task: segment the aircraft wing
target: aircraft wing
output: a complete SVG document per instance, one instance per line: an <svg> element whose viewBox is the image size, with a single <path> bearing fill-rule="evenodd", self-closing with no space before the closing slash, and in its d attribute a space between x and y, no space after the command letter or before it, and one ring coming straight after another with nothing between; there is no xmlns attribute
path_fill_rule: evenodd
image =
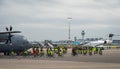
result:
<svg viewBox="0 0 120 69"><path fill-rule="evenodd" d="M21 31L9 31L7 32L0 32L0 34L4 34L15 33L21 33Z"/></svg>

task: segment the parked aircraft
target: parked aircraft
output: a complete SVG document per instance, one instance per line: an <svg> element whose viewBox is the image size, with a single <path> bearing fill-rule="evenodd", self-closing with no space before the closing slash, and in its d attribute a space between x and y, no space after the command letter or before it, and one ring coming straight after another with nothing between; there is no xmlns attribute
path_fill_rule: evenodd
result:
<svg viewBox="0 0 120 69"><path fill-rule="evenodd" d="M14 33L21 33L21 31L12 31L12 26L9 27L11 28L6 27L6 31L8 32L0 32L0 42L5 42L5 44L9 44L8 43L12 44L11 39L12 36L15 36L11 34Z"/></svg>
<svg viewBox="0 0 120 69"><path fill-rule="evenodd" d="M21 31L12 31L12 26L9 27L11 28L6 27L7 32L0 32L0 53L4 53L4 55L10 55L10 54L13 49L14 52L18 54L26 49L30 48L31 47L33 46L25 39L24 38L23 36L19 35L14 35L11 33L21 33Z"/></svg>
<svg viewBox="0 0 120 69"><path fill-rule="evenodd" d="M112 37L116 35L114 34L109 34L109 39L105 40L104 39L93 41L82 41L84 42L80 44L83 46L88 46L97 47L101 47L105 45L112 44Z"/></svg>
<svg viewBox="0 0 120 69"><path fill-rule="evenodd" d="M94 41L86 42L87 43L82 45L84 46L89 46L96 47L101 45L110 44L112 43L112 40L98 40Z"/></svg>

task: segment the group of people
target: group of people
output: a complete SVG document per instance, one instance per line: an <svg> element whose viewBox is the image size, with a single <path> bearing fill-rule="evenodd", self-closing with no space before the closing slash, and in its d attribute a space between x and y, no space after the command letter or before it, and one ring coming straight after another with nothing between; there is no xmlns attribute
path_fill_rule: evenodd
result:
<svg viewBox="0 0 120 69"><path fill-rule="evenodd" d="M83 55L87 55L87 54L91 56L92 55L93 55L97 54L102 55L102 52L103 48L99 47L73 47L72 50L72 55L75 56L79 54Z"/></svg>
<svg viewBox="0 0 120 69"><path fill-rule="evenodd" d="M38 48L40 47L33 47L32 52L28 52L26 49L23 54L24 54L24 56L30 55L34 55L34 57L38 57L38 56L42 57L46 55L48 57L54 57L55 55L60 56L62 56L67 53L67 47L55 47L53 48L49 47L45 49L42 47Z"/></svg>
<svg viewBox="0 0 120 69"><path fill-rule="evenodd" d="M55 47L53 48L49 47L45 48L41 47L33 47L32 50L32 52L29 52L29 51L25 49L22 55L26 56L30 55L28 56L41 57L45 56L49 57L62 56L64 56L67 52L67 47ZM72 53L71 51L72 56L83 55L91 55L89 56L97 54L102 55L102 51L103 49L99 47L79 47L75 46L77 47L72 47ZM14 50L12 50L11 54L14 55Z"/></svg>
<svg viewBox="0 0 120 69"><path fill-rule="evenodd" d="M46 53L48 54L45 54L49 57L54 57L55 55L60 56L62 56L67 53L67 47L56 47L54 49L50 48L47 48Z"/></svg>

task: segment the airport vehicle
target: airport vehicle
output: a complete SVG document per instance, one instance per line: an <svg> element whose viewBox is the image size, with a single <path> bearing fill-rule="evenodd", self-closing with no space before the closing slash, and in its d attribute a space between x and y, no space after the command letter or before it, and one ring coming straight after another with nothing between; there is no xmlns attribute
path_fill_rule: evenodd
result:
<svg viewBox="0 0 120 69"><path fill-rule="evenodd" d="M54 44L49 40L45 40L44 45L45 46L51 48L52 48L53 51L53 49L55 48L53 47L58 45Z"/></svg>

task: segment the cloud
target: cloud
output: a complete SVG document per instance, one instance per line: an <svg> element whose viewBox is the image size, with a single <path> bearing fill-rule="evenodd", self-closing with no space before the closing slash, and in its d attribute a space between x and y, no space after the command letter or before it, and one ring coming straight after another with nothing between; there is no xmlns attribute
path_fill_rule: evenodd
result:
<svg viewBox="0 0 120 69"><path fill-rule="evenodd" d="M55 24L53 25L49 23L44 23L46 24L42 23L34 23L36 24L30 23L32 24L28 23L30 24L19 24L19 26L28 28L32 28L43 29L66 29L68 27L61 25L63 24ZM62 26L62 27L61 28L61 26Z"/></svg>
<svg viewBox="0 0 120 69"><path fill-rule="evenodd" d="M0 0L0 24L3 26L7 26L11 25L15 27L15 29L22 29L25 35L31 31L28 29L42 29L43 31L50 30L50 29L55 31L54 32L62 31L61 33L66 33L66 32L68 28L68 24L69 20L68 21L67 17L72 17L71 24L71 29L76 32L74 32L72 33L78 32L83 29L90 31L90 32L94 30L95 31L100 31L96 33L96 35L101 32L103 33L102 34L115 31L118 32L120 32L116 29L120 29L119 27L120 25L120 13L119 15L120 9L120 1L118 0L61 0L33 0ZM58 37L62 37L61 34L59 34L55 35L56 39ZM29 38L35 39L30 36L34 36L36 35L29 35L30 37ZM44 36L49 38L51 36ZM102 32L103 29L106 32ZM64 29L66 31L63 31ZM42 33L45 34L45 32ZM46 33L49 34L49 33L50 32ZM63 40L65 38L64 36ZM55 34L50 34L53 35ZM43 36L42 34L41 36Z"/></svg>

